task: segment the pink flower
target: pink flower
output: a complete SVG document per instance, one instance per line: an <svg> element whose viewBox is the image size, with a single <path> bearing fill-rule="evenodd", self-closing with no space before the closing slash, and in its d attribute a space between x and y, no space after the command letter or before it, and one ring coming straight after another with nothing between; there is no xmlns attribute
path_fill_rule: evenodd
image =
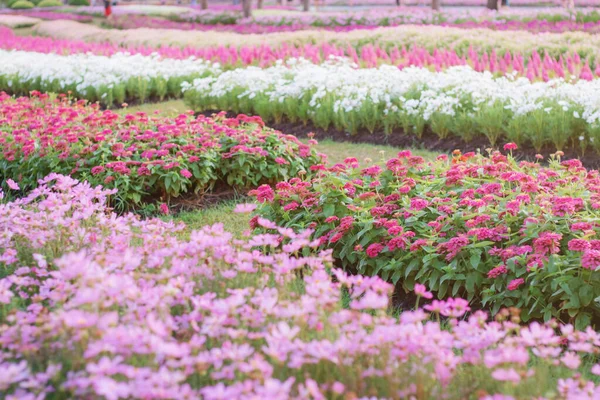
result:
<svg viewBox="0 0 600 400"><path fill-rule="evenodd" d="M417 296L422 297L426 299L432 299L433 295L432 293L427 291L425 285L419 284L415 284L414 291Z"/></svg>
<svg viewBox="0 0 600 400"><path fill-rule="evenodd" d="M489 271L487 275L488 278L496 278L501 275L506 274L508 271L505 265L503 264L501 264Z"/></svg>
<svg viewBox="0 0 600 400"><path fill-rule="evenodd" d="M237 204L233 211L236 213L250 213L254 211L257 207L257 205L252 203L244 203L242 204Z"/></svg>
<svg viewBox="0 0 600 400"><path fill-rule="evenodd" d="M377 243L373 243L367 247L366 253L368 257L373 258L377 257L379 254L384 248L383 244Z"/></svg>
<svg viewBox="0 0 600 400"><path fill-rule="evenodd" d="M491 374L493 378L499 381L506 381L511 382L518 383L521 379L520 375L512 368L504 369L505 368L501 368L496 370Z"/></svg>
<svg viewBox="0 0 600 400"><path fill-rule="evenodd" d="M586 240L582 239L573 239L568 242L568 249L572 251L582 252L590 249L591 248L591 244Z"/></svg>
<svg viewBox="0 0 600 400"><path fill-rule="evenodd" d="M105 170L103 166L96 166L91 169L91 173L92 175L96 175L103 172Z"/></svg>
<svg viewBox="0 0 600 400"><path fill-rule="evenodd" d="M513 280L508 284L507 288L509 291L513 291L517 289L519 287L525 282L523 278L518 278Z"/></svg>
<svg viewBox="0 0 600 400"><path fill-rule="evenodd" d="M285 211L289 211L297 209L299 206L299 204L297 202L293 201L284 206L283 209Z"/></svg>
<svg viewBox="0 0 600 400"><path fill-rule="evenodd" d="M7 179L6 182L9 188L13 190L19 190L20 188L19 186L15 181L11 179Z"/></svg>
<svg viewBox="0 0 600 400"><path fill-rule="evenodd" d="M193 176L191 172L190 171L186 169L182 169L180 172L183 177L187 178L191 178Z"/></svg>
<svg viewBox="0 0 600 400"><path fill-rule="evenodd" d="M510 142L512 143L508 143L503 146L503 149L506 151L514 150L518 149L518 146L514 143Z"/></svg>
<svg viewBox="0 0 600 400"><path fill-rule="evenodd" d="M169 214L169 208L167 204L165 203L161 203L159 207L162 214L167 215Z"/></svg>
<svg viewBox="0 0 600 400"><path fill-rule="evenodd" d="M250 195L254 195L260 203L269 202L273 201L274 199L275 194L273 190L269 185L265 184L260 186L255 190L249 192Z"/></svg>
<svg viewBox="0 0 600 400"><path fill-rule="evenodd" d="M595 250L591 249L593 250L588 250L584 252L581 261L582 267L585 269L592 270L594 271L600 267L600 250Z"/></svg>

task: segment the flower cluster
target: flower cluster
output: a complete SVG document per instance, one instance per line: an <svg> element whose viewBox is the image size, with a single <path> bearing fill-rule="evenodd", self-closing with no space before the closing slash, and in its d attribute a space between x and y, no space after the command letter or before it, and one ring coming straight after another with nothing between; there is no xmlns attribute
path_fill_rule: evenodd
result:
<svg viewBox="0 0 600 400"><path fill-rule="evenodd" d="M226 118L221 114L212 118L182 114L173 119L139 113L121 116L109 110L101 111L97 105L88 106L82 101L71 103L66 98L51 100L48 96L34 93L34 97L13 99L5 94L0 95L0 122L3 127L0 133L0 162L2 179L12 179L18 182L22 191L26 192L36 187L38 178L52 172L87 180L93 185L102 184L107 187L119 189L112 203L121 210L160 200L166 202L185 193L200 195L219 184L241 189L291 178L322 160L313 148L300 142L293 136L287 136L263 127L260 118L241 115L236 118ZM9 185L7 180L4 189Z"/></svg>
<svg viewBox="0 0 600 400"><path fill-rule="evenodd" d="M392 287L376 277L352 276L332 267L330 252L315 252L307 233L295 234L287 229L241 241L235 240L219 224L191 232L187 240L176 237L183 226L159 220L140 220L133 215L117 216L106 210L106 199L115 193L55 174L41 180L39 188L27 197L0 205L0 266L3 272L0 285L0 389L7 398L95 398L268 399L381 398L431 398L464 399L476 393L479 399L551 398L593 399L600 395L600 388L579 373L599 373L600 367L590 362L598 350L600 338L594 330L576 331L571 325L545 324L518 325L518 311L505 309L493 322L481 310L468 315L468 303L463 299L435 300L421 309L392 316L386 312ZM431 297L424 287L417 287L416 294L425 299ZM443 324L429 320L429 315L446 320ZM256 223L271 227L265 220Z"/></svg>
<svg viewBox="0 0 600 400"><path fill-rule="evenodd" d="M256 212L277 224L298 229L313 227L322 248L333 248L333 255L347 269L363 274L378 275L409 290L417 283L424 283L441 298L458 295L473 299L496 312L502 307L522 307L522 319L555 317L575 320L580 328L600 316L597 299L600 294L600 241L598 237L600 212L600 174L594 170L586 170L578 160L561 161L557 156L547 168L537 163L515 161L512 157L493 152L488 156L456 153L450 160L445 154L432 163L404 151L381 167L360 168L355 159L347 159L345 163L332 166L306 181L297 178L277 184L268 196L256 197L262 205ZM263 188L261 193L268 193L270 188Z"/></svg>

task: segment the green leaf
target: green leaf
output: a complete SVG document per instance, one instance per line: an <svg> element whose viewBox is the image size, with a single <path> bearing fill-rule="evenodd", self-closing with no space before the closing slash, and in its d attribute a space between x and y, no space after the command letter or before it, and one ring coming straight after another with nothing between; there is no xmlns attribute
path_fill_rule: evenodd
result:
<svg viewBox="0 0 600 400"><path fill-rule="evenodd" d="M418 258L414 258L409 264L405 271L405 277L409 277L407 276L419 265L420 261Z"/></svg>
<svg viewBox="0 0 600 400"><path fill-rule="evenodd" d="M592 287L587 285L585 285L580 287L579 291L579 295L580 303L584 306L588 306L592 301L594 297L594 293Z"/></svg>
<svg viewBox="0 0 600 400"><path fill-rule="evenodd" d="M589 326L591 322L591 316L587 313L579 313L575 321L575 325L576 329L581 330L582 330Z"/></svg>
<svg viewBox="0 0 600 400"><path fill-rule="evenodd" d="M481 259L481 252L473 252L473 253L470 258L470 263L473 268L473 269L477 269L478 265L479 266Z"/></svg>
<svg viewBox="0 0 600 400"><path fill-rule="evenodd" d="M396 285L402 274L401 275L401 270L397 269L392 276L392 282L395 286Z"/></svg>
<svg viewBox="0 0 600 400"><path fill-rule="evenodd" d="M480 242L479 242L472 244L467 247L472 248L476 248L489 246L495 243L491 241L482 241Z"/></svg>
<svg viewBox="0 0 600 400"><path fill-rule="evenodd" d="M466 288L469 293L470 293L474 292L475 288L475 285L477 277L477 273L471 273L467 275L466 282Z"/></svg>
<svg viewBox="0 0 600 400"><path fill-rule="evenodd" d="M325 217L329 217L334 215L335 213L335 204L329 203L327 204L325 204L323 208L323 213Z"/></svg>

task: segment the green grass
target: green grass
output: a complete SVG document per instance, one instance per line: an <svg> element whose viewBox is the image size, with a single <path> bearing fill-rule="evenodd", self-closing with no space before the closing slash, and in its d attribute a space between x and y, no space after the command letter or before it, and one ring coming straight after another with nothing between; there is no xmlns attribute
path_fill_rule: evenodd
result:
<svg viewBox="0 0 600 400"><path fill-rule="evenodd" d="M166 117L174 117L183 113L190 109L185 105L183 100L179 99L177 100L170 100L159 103L148 103L120 108L113 110L117 113L123 115L139 112L144 112L151 116L157 112L158 115Z"/></svg>
<svg viewBox="0 0 600 400"><path fill-rule="evenodd" d="M194 230L198 230L202 227L208 225L212 225L216 223L222 223L226 231L230 232L237 238L242 238L244 231L249 230L249 223L250 218L249 214L244 214L234 213L233 210L238 203L245 202L241 199L239 200L228 200L199 210L182 212L174 216L173 220L177 222L184 222L186 225L186 229L180 233L180 237L188 238L190 232Z"/></svg>
<svg viewBox="0 0 600 400"><path fill-rule="evenodd" d="M399 151L406 149L403 148L385 145L376 145L360 143L339 142L327 139L318 142L320 143L316 147L318 151L327 155L329 164L342 163L345 158L350 157L356 157L361 164L374 163L382 163L396 156ZM410 149L414 155L425 157L425 159L431 160L438 156L440 153L426 150L416 149Z"/></svg>

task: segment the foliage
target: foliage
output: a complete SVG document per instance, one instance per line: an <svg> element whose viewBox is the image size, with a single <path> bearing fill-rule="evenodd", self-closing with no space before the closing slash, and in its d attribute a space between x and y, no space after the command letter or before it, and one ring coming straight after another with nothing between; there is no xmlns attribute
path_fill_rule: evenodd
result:
<svg viewBox="0 0 600 400"><path fill-rule="evenodd" d="M10 8L15 9L30 9L34 7L34 5L31 1L25 0L19 0L11 4Z"/></svg>
<svg viewBox="0 0 600 400"><path fill-rule="evenodd" d="M266 185L252 192L263 205L257 212L277 224L294 229L313 228L322 248L333 248L333 255L347 269L361 274L378 275L410 292L417 282L425 284L441 298L462 296L496 312L502 307L519 307L523 320L560 318L574 321L579 328L600 317L600 244L598 239L600 215L600 174L596 171L587 171L578 160L562 161L558 155L545 167L537 163L517 162L513 157L494 152L489 156L456 153L451 159L442 155L434 162L426 162L404 150L382 168L376 165L361 169L352 157L328 170L321 166L312 167L319 174L309 180L294 179L276 184L275 190Z"/></svg>
<svg viewBox="0 0 600 400"><path fill-rule="evenodd" d="M40 178L52 172L87 180L92 185L103 184L107 187L120 189L111 201L118 210L138 208L159 201L166 202L185 194L202 194L218 185L232 188L243 189L294 177L320 161L314 150L295 139L263 127L260 118L252 118L241 115L236 118L226 118L221 114L212 118L182 114L175 118L153 117L140 113L121 116L110 111L101 111L97 105L88 106L82 101L71 103L65 97L54 100L35 92L33 99L21 98L15 100L4 94L0 98L0 117L3 121L0 137L3 147L0 157L0 173L5 190L9 178L19 182L22 191L27 192L35 188Z"/></svg>
<svg viewBox="0 0 600 400"><path fill-rule="evenodd" d="M72 6L89 6L90 4L89 0L68 0L68 4Z"/></svg>
<svg viewBox="0 0 600 400"><path fill-rule="evenodd" d="M62 6L62 2L59 0L42 0L38 5L38 7L42 8L45 7L55 7Z"/></svg>

